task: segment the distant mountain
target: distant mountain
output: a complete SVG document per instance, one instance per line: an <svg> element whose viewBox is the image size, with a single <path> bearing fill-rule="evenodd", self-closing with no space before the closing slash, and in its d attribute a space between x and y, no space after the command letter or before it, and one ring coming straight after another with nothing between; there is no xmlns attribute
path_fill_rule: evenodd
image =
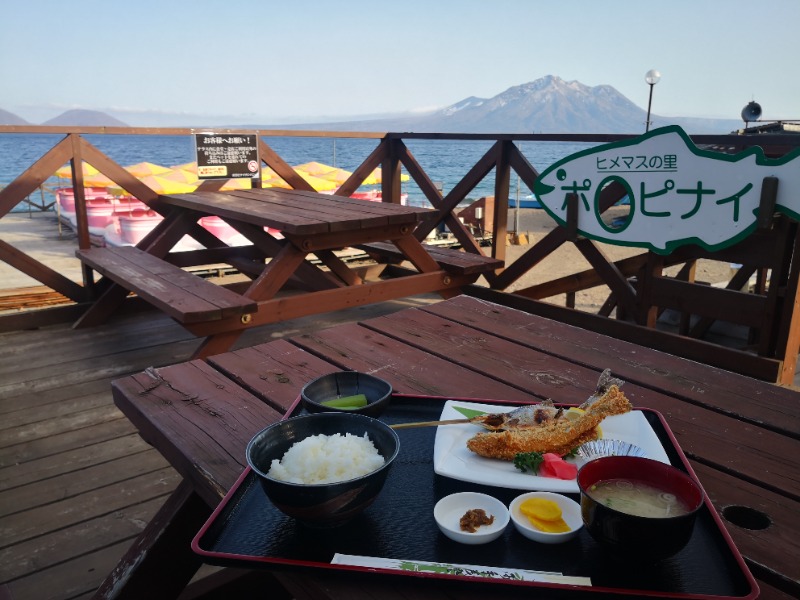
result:
<svg viewBox="0 0 800 600"><path fill-rule="evenodd" d="M445 108L424 114L387 116L379 118L356 118L346 121L293 124L275 124L255 123L243 125L225 125L234 128L345 131L380 131L434 133L596 133L640 134L644 132L647 118L646 112L609 85L588 86L576 81L566 81L557 76L549 75L536 80L512 87L491 98L468 97ZM651 116L651 128L677 124L690 134L725 134L742 127L742 121L735 119L710 119ZM42 124L66 126L112 126L127 127L125 123L106 113L87 110L71 110ZM0 109L0 122L20 118ZM173 115L173 121L186 121L187 115ZM138 125L157 126L151 122L137 122ZM159 123L159 126L178 126L173 123ZM26 124L21 120L8 124Z"/></svg>
<svg viewBox="0 0 800 600"><path fill-rule="evenodd" d="M69 110L56 117L45 122L41 125L50 126L96 126L119 127L128 127L127 124L105 113L99 111L75 109Z"/></svg>
<svg viewBox="0 0 800 600"><path fill-rule="evenodd" d="M640 133L644 131L647 118L646 112L609 85L588 86L576 81L567 82L556 76L550 75L531 82L512 87L492 98L469 97L440 110L424 115L411 117L318 124L307 124L281 127L300 129L419 132L476 133ZM651 115L651 127L673 124L681 125L688 133L726 133L741 126L739 120L672 118Z"/></svg>
<svg viewBox="0 0 800 600"><path fill-rule="evenodd" d="M551 133L572 132L595 133L628 133L641 130L646 120L645 112L610 86L606 85L590 87L575 81L567 82L556 76L547 76L532 82L513 87L490 99L471 98L446 108L431 116L433 123L446 127L445 131L457 131L531 133Z"/></svg>
<svg viewBox="0 0 800 600"><path fill-rule="evenodd" d="M0 125L29 125L29 123L20 117L6 110L0 109Z"/></svg>

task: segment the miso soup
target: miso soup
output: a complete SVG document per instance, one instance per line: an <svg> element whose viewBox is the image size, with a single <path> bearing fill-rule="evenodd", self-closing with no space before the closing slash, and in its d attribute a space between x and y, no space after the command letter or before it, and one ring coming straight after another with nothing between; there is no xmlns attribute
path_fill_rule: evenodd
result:
<svg viewBox="0 0 800 600"><path fill-rule="evenodd" d="M641 481L622 479L611 479L597 482L589 488L588 493L595 501L615 510L631 515L652 518L664 518L680 516L688 513L689 509L679 498L658 488Z"/></svg>

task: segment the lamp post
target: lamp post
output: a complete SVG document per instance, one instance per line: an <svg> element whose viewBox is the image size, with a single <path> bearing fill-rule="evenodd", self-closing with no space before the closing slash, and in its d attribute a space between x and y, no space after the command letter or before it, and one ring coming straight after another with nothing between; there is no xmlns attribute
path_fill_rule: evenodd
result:
<svg viewBox="0 0 800 600"><path fill-rule="evenodd" d="M653 91L653 87L660 80L661 76L660 72L654 69L652 69L647 72L645 76L645 80L649 86L649 96L647 114L646 128L646 132L649 131L651 120L650 121Z"/></svg>

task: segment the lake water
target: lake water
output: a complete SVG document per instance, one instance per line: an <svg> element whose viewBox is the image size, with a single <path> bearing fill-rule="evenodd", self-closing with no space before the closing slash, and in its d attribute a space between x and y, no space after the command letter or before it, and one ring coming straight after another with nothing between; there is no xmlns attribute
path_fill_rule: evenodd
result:
<svg viewBox="0 0 800 600"><path fill-rule="evenodd" d="M84 135L85 139L119 164L125 166L145 161L167 166L176 165L196 160L192 136ZM492 141L424 140L412 139L404 142L433 182L441 182L445 193L451 190L492 145ZM375 149L378 139L268 137L262 139L292 166L315 160L352 171ZM0 187L7 185L64 137L56 134L0 134ZM594 144L563 142L518 142L517 146L538 171L542 171L552 163L568 155L592 146ZM490 172L480 185L467 195L469 200L494 194L494 173ZM413 181L402 183L412 205L427 205L427 200ZM52 201L51 189L70 185L69 180L60 180L54 176L45 184L45 199ZM516 178L512 172L511 195L513 201L516 195ZM523 198L532 192L522 183L519 196ZM32 195L32 200L38 204L41 198L38 191ZM16 210L28 210L27 205L21 204Z"/></svg>

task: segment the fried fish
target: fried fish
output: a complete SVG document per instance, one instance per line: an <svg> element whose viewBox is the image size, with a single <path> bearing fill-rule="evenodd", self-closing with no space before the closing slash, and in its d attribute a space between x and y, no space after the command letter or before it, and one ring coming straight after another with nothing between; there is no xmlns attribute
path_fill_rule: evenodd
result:
<svg viewBox="0 0 800 600"><path fill-rule="evenodd" d="M563 409L555 406L551 400L545 400L538 404L526 405L505 413L490 413L477 416L470 419L471 423L480 425L486 429L494 431L532 428L562 417Z"/></svg>
<svg viewBox="0 0 800 600"><path fill-rule="evenodd" d="M625 413L633 409L631 404L616 384L611 384L589 402L584 403L585 411L575 419L550 419L536 427L511 429L478 433L466 442L468 449L481 456L511 461L518 452L552 452L562 455L566 454L579 445L597 438L596 428L605 417Z"/></svg>
<svg viewBox="0 0 800 600"><path fill-rule="evenodd" d="M564 409L560 407L556 407L552 401L548 399L536 404L522 406L509 412L484 414L470 418L469 423L477 424L491 431L537 428L556 420L565 418ZM579 408L584 411L604 396L611 386L615 384L618 388L625 384L622 380L612 377L609 369L605 369L600 376L594 392Z"/></svg>

